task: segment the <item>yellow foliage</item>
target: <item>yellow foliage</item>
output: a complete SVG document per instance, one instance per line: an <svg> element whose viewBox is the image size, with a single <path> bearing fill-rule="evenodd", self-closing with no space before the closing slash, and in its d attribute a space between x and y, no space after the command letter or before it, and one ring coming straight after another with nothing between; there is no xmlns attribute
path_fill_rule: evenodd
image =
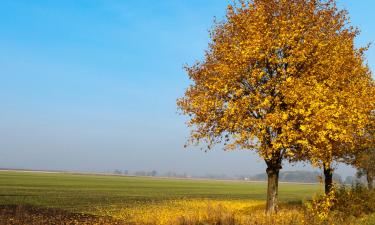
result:
<svg viewBox="0 0 375 225"><path fill-rule="evenodd" d="M152 204L135 206L106 214L122 221L125 221L130 224L149 225L187 225L208 224L239 225L257 224L261 225L276 224L304 224L304 211L299 207L288 207L279 211L278 215L267 216L264 211L264 201L250 200L220 200L190 199L188 200L176 200L168 201Z"/></svg>
<svg viewBox="0 0 375 225"><path fill-rule="evenodd" d="M318 219L322 221L326 221L329 217L330 216L330 212L335 203L336 199L336 190L334 186L327 195L320 196L322 195L315 196L312 201L305 204L308 211L312 216L314 216L318 217Z"/></svg>
<svg viewBox="0 0 375 225"><path fill-rule="evenodd" d="M122 210L109 213L109 215L115 218L126 221L130 223L132 222L136 224L145 224L166 225L179 224L179 220L200 221L205 221L215 219L215 213L221 215L216 215L216 217L232 217L241 215L251 209L262 207L265 205L263 201L250 200L246 201L242 200L219 200L189 199L187 200L174 200L151 204L142 204L123 209Z"/></svg>
<svg viewBox="0 0 375 225"><path fill-rule="evenodd" d="M279 163L285 156L291 160L309 160L317 165L329 162L355 150L353 145L355 137L362 135L362 131L368 120L369 112L375 108L375 92L370 70L364 62L366 48L355 48L354 41L359 32L351 26L346 11L337 9L335 1L283 0L263 0L247 1L243 0L228 6L226 20L216 23L211 33L211 42L203 60L185 69L193 83L186 91L184 96L176 102L183 113L190 116L189 124L193 129L191 136L191 142L205 141L209 148L219 142L226 142L228 148L256 149L260 156L267 160L267 164Z"/></svg>

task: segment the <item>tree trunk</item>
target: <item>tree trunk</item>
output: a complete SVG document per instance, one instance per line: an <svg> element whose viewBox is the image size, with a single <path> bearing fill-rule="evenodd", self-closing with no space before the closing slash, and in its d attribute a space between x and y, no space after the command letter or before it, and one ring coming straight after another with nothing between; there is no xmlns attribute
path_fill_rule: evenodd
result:
<svg viewBox="0 0 375 225"><path fill-rule="evenodd" d="M268 180L267 196L266 213L269 214L277 213L278 205L278 188L279 170L281 169L281 165L279 164L275 164L277 165L268 165L268 167L266 171L267 172Z"/></svg>
<svg viewBox="0 0 375 225"><path fill-rule="evenodd" d="M369 190L373 190L373 178L374 178L372 174L368 172L367 171L366 176L368 184L368 188Z"/></svg>
<svg viewBox="0 0 375 225"><path fill-rule="evenodd" d="M333 169L329 166L324 165L323 171L324 169L325 183L325 193L326 195L329 194L332 189L333 181Z"/></svg>

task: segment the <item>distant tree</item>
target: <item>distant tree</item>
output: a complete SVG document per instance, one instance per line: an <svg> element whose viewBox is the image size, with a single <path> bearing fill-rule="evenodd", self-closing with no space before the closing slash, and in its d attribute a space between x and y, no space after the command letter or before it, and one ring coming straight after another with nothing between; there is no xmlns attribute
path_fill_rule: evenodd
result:
<svg viewBox="0 0 375 225"><path fill-rule="evenodd" d="M344 184L351 185L352 185L356 182L356 178L353 176L347 176L345 179Z"/></svg>
<svg viewBox="0 0 375 225"><path fill-rule="evenodd" d="M158 174L156 170L154 170L150 172L149 175L154 177L155 176Z"/></svg>
<svg viewBox="0 0 375 225"><path fill-rule="evenodd" d="M322 175L318 172L304 171L283 171L279 173L279 180L285 182L297 182L314 183L319 182L319 177ZM263 173L262 174L258 174L250 178L253 180L267 180L267 174ZM335 182L342 183L342 179L340 175L338 174L334 174L333 179Z"/></svg>
<svg viewBox="0 0 375 225"><path fill-rule="evenodd" d="M341 89L353 88L352 96L363 95L363 90L354 85L360 81L368 85L369 73L368 68L362 65L362 54L365 49L356 50L353 45L353 39L358 32L346 26L347 18L346 13L337 9L333 0L242 0L228 6L226 17L223 22L216 22L211 32L211 42L203 60L185 68L193 83L177 103L183 114L190 116L189 124L193 129L189 143L205 142L209 150L216 143L224 142L228 150L237 148L257 151L267 165L268 184L266 209L269 214L277 211L278 179L283 159L298 160L308 157L313 162L328 165L333 159L332 148L325 144L327 139L341 141L341 136L337 137L338 132L329 132L337 129L338 121L352 120L357 121L356 114L349 116L343 112L348 104L365 104L362 99L353 97ZM326 133L319 134L321 126L327 126ZM313 136L309 135L312 129L316 130ZM346 94L340 98L340 93Z"/></svg>
<svg viewBox="0 0 375 225"><path fill-rule="evenodd" d="M122 173L122 171L117 169L116 170L115 169L113 173L119 175L123 174Z"/></svg>
<svg viewBox="0 0 375 225"><path fill-rule="evenodd" d="M169 177L177 177L177 173L172 171L168 171L164 176Z"/></svg>
<svg viewBox="0 0 375 225"><path fill-rule="evenodd" d="M133 174L136 176L147 176L147 172L143 171L137 171Z"/></svg>

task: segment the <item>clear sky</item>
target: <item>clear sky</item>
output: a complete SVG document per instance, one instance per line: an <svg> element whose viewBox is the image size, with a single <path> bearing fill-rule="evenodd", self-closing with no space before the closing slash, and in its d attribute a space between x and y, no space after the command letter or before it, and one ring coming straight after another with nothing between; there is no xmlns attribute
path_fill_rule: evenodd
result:
<svg viewBox="0 0 375 225"><path fill-rule="evenodd" d="M94 171L110 171L116 169L173 171L200 174L211 173L252 174L264 171L264 163L249 152L224 152L218 147L216 151L205 153L196 148L183 149L189 131L183 122L187 119L177 114L176 99L182 95L189 82L182 68L185 63L191 63L201 58L208 42L208 32L214 17L223 18L227 4L227 0L163 0L157 1L123 0L1 0L0 12L0 167ZM375 40L375 0L340 0L339 5L349 10L354 25L358 25L363 32L357 43L361 45ZM375 46L368 53L368 64L375 69ZM340 171L348 175L351 170L341 167ZM287 165L286 169L300 169L301 165L293 168Z"/></svg>

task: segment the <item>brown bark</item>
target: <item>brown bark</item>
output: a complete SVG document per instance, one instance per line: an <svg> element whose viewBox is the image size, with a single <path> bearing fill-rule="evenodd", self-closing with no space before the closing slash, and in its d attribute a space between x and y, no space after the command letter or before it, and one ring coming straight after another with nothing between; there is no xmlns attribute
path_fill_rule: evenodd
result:
<svg viewBox="0 0 375 225"><path fill-rule="evenodd" d="M281 165L279 164L272 165L268 164L268 167L266 171L267 172L268 180L267 196L266 213L269 214L277 213L278 205L278 188L279 172L280 168L281 170Z"/></svg>
<svg viewBox="0 0 375 225"><path fill-rule="evenodd" d="M368 189L371 190L373 190L373 184L374 178L372 174L368 172L367 172L366 176L368 185Z"/></svg>
<svg viewBox="0 0 375 225"><path fill-rule="evenodd" d="M325 180L325 194L329 194L332 189L333 181L333 169L329 166L324 165L323 172L324 172Z"/></svg>

